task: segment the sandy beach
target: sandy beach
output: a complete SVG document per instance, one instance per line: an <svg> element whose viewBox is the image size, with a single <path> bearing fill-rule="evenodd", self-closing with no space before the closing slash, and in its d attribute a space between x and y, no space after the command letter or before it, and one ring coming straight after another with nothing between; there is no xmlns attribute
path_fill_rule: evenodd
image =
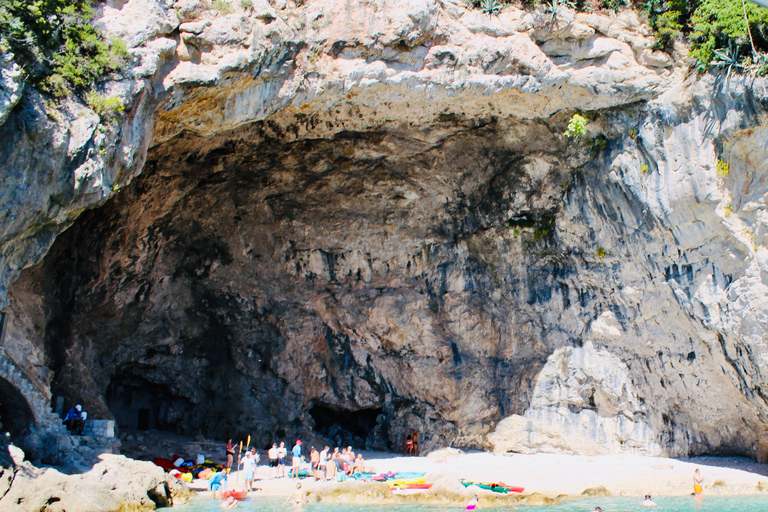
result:
<svg viewBox="0 0 768 512"><path fill-rule="evenodd" d="M468 453L444 449L423 457L405 457L379 452L362 452L368 465L377 472L420 471L427 473L427 481L453 476L475 481L498 482L524 487L524 495L538 493L551 497L580 495L588 490L602 487L612 496L642 496L647 493L657 496L689 495L692 491L692 477L695 469L700 468L704 478L704 494L715 495L752 494L768 491L768 465L757 464L747 459L720 457L701 457L684 460L626 455L584 456L552 454L514 454L498 455L480 452ZM288 478L270 478L270 470L263 462L267 459L262 455L262 464L258 468L258 491L251 492L251 496L286 496L294 492L295 482ZM304 478L301 485L308 491L327 491L340 484L333 482L316 482L309 478ZM201 496L210 496L205 481L193 481L192 487L200 491ZM239 480L235 472L229 486L234 487Z"/></svg>

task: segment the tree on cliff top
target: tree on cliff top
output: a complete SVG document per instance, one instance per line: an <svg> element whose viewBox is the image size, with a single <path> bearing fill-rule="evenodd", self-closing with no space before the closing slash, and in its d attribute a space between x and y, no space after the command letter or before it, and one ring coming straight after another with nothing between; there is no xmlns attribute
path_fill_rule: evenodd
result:
<svg viewBox="0 0 768 512"><path fill-rule="evenodd" d="M120 70L125 64L128 55L124 42L117 40L107 43L98 31L90 25L92 0L0 0L0 52L14 54L14 60L23 70L27 84L59 97L87 88L110 73Z"/></svg>

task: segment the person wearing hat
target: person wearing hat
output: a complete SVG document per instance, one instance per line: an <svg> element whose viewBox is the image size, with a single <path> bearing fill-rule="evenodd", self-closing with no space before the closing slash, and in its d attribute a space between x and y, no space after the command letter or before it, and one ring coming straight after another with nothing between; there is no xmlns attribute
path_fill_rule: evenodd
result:
<svg viewBox="0 0 768 512"><path fill-rule="evenodd" d="M292 449L292 457L291 478L298 478L301 461L302 444L301 440L297 440L295 445Z"/></svg>
<svg viewBox="0 0 768 512"><path fill-rule="evenodd" d="M68 431L78 435L82 435L83 430L87 413L82 411L82 406L79 404L69 410L63 422L66 426Z"/></svg>

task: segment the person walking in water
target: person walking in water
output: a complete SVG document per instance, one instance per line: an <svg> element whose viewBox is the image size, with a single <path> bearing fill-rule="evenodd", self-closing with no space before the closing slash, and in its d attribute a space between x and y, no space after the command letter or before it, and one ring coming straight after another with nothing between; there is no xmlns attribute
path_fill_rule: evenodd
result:
<svg viewBox="0 0 768 512"><path fill-rule="evenodd" d="M694 495L697 496L701 495L703 489L702 485L704 478L700 473L700 469L696 468L694 472L693 479Z"/></svg>
<svg viewBox="0 0 768 512"><path fill-rule="evenodd" d="M298 439L291 452L292 453L292 457L291 478L298 478L301 462L301 455L302 447L301 449L302 442Z"/></svg>

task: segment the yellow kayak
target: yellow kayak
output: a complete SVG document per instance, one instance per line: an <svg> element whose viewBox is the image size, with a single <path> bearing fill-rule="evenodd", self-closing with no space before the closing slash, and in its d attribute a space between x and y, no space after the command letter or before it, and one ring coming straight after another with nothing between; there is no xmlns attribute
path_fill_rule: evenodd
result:
<svg viewBox="0 0 768 512"><path fill-rule="evenodd" d="M424 484L426 479L424 475L423 477L404 479L397 479L393 480L390 484L391 487L400 487L408 485L417 484Z"/></svg>

